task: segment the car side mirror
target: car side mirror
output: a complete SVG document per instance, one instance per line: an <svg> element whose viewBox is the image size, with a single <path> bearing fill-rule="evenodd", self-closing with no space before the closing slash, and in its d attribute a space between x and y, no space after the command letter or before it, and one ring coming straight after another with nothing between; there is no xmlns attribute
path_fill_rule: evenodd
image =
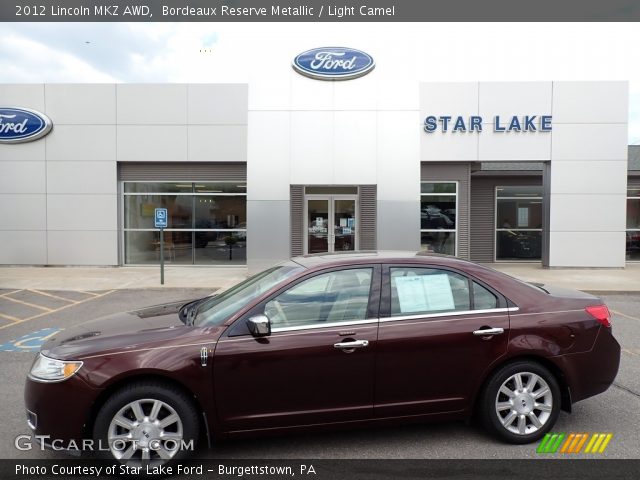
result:
<svg viewBox="0 0 640 480"><path fill-rule="evenodd" d="M247 325L250 332L254 337L262 337L267 336L271 334L271 327L269 318L265 315L255 315L257 316L250 317L247 321Z"/></svg>

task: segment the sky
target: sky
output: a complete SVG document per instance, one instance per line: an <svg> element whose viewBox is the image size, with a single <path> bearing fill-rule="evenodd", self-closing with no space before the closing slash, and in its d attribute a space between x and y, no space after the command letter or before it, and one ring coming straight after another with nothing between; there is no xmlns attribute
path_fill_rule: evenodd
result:
<svg viewBox="0 0 640 480"><path fill-rule="evenodd" d="M599 80L629 80L629 144L640 144L640 63L636 47L640 44L640 27L632 23L295 23L0 23L0 70L3 83L82 82L246 82L251 77L251 55L268 55L270 50L293 44L300 45L299 51L328 44L337 44L362 49L375 56L375 48L384 43L385 48L414 48L419 54L414 58L421 81L478 81Z"/></svg>

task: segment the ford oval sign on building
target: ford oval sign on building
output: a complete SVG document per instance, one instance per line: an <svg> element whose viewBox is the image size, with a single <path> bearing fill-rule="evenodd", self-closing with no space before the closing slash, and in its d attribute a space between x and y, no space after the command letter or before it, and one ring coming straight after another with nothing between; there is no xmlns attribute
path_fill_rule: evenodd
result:
<svg viewBox="0 0 640 480"><path fill-rule="evenodd" d="M293 62L293 67L298 73L315 79L326 80L346 80L356 78L364 75L370 72L375 66L373 58L366 53L359 50L342 47L323 47L306 51L296 56Z"/></svg>
<svg viewBox="0 0 640 480"><path fill-rule="evenodd" d="M19 143L33 141L43 137L49 133L52 127L52 121L44 114L27 108L13 107L0 107L0 143Z"/></svg>

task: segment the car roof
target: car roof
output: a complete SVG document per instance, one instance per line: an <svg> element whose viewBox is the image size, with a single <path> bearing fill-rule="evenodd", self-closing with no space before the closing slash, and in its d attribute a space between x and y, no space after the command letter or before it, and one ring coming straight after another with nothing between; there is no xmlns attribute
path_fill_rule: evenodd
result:
<svg viewBox="0 0 640 480"><path fill-rule="evenodd" d="M439 264L445 264L450 263L454 264L469 263L452 256L432 253L425 251L406 251L362 250L360 251L355 251L335 253L325 253L315 254L293 257L291 260L306 268L313 268L337 264L366 263L382 263L405 262L426 263L430 261L434 261Z"/></svg>

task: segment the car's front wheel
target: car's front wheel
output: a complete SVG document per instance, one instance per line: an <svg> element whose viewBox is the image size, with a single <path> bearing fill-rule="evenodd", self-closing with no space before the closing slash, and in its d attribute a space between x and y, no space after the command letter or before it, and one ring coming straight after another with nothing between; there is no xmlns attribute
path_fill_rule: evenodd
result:
<svg viewBox="0 0 640 480"><path fill-rule="evenodd" d="M153 382L138 382L126 386L109 397L100 410L96 418L94 429L94 439L101 450L99 455L133 465L162 464L181 457L194 448L198 437L198 419L196 411L188 396L178 388Z"/></svg>
<svg viewBox="0 0 640 480"><path fill-rule="evenodd" d="M533 442L539 439L552 428L556 421L560 410L561 394L557 380L551 372L540 364L529 361L521 361L506 365L494 373L487 382L480 397L480 412L483 422L488 429L510 443L521 444Z"/></svg>

